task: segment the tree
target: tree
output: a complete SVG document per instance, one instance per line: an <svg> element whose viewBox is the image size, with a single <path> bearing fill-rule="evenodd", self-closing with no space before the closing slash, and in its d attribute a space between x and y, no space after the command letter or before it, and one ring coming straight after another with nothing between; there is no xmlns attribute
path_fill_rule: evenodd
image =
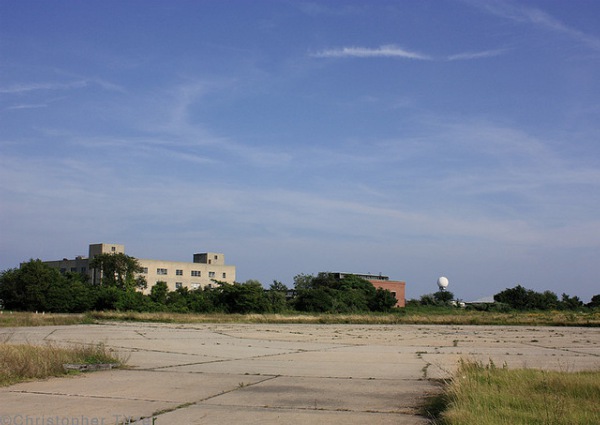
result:
<svg viewBox="0 0 600 425"><path fill-rule="evenodd" d="M174 291L170 291L169 292L167 288L166 296L166 300L167 310L180 313L186 313L190 310L188 305L190 300L189 292L188 288L182 287L177 289Z"/></svg>
<svg viewBox="0 0 600 425"><path fill-rule="evenodd" d="M592 296L590 303L587 304L587 307L593 308L597 308L600 307L600 294L599 294Z"/></svg>
<svg viewBox="0 0 600 425"><path fill-rule="evenodd" d="M192 290L187 292L188 308L192 311L198 313L203 313L215 311L215 307L211 295L214 291L210 288L206 287L205 289L200 288Z"/></svg>
<svg viewBox="0 0 600 425"><path fill-rule="evenodd" d="M454 295L452 292L444 290L439 290L433 294L433 297L438 305L450 305L450 302L454 299Z"/></svg>
<svg viewBox="0 0 600 425"><path fill-rule="evenodd" d="M159 281L151 288L150 297L156 304L166 305L167 301L167 297L169 290L166 282L162 281Z"/></svg>
<svg viewBox="0 0 600 425"><path fill-rule="evenodd" d="M334 298L332 295L332 290L325 288L316 288L318 289L303 290L298 292L298 294L293 303L295 308L300 311L311 312L329 312L333 311L334 303Z"/></svg>
<svg viewBox="0 0 600 425"><path fill-rule="evenodd" d="M516 287L504 290L494 296L494 301L506 304L514 309L521 310L547 310L559 307L558 297L551 291L547 291L540 293L527 289L520 285L517 285Z"/></svg>
<svg viewBox="0 0 600 425"><path fill-rule="evenodd" d="M374 311L383 312L388 311L395 307L397 303L397 299L389 290L381 288L377 288L375 295L369 304L369 310Z"/></svg>
<svg viewBox="0 0 600 425"><path fill-rule="evenodd" d="M294 288L298 291L313 289L314 289L313 283L314 277L315 276L303 274L299 274L294 277Z"/></svg>
<svg viewBox="0 0 600 425"><path fill-rule="evenodd" d="M504 303L508 305L512 308L520 310L524 310L528 308L529 304L529 299L527 290L521 285L517 285L517 286L511 289L506 289L497 294L494 295L494 301Z"/></svg>
<svg viewBox="0 0 600 425"><path fill-rule="evenodd" d="M423 294L425 295L421 295L419 303L422 305L426 306L430 306L438 304L437 303L437 301L432 294Z"/></svg>
<svg viewBox="0 0 600 425"><path fill-rule="evenodd" d="M46 300L50 286L57 284L63 277L58 270L52 268L38 260L32 260L23 264L21 268L17 269L12 269L4 272L1 277L0 292L0 298L4 300L5 308L10 309L30 311L34 311L38 310L43 311L47 311L47 304Z"/></svg>
<svg viewBox="0 0 600 425"><path fill-rule="evenodd" d="M4 270L0 276L0 300L2 300L3 308L19 310L27 310L27 303L25 297L25 288L19 283L20 277L19 269L7 269L9 270Z"/></svg>
<svg viewBox="0 0 600 425"><path fill-rule="evenodd" d="M393 295L387 290L377 290L372 283L365 279L355 275L346 275L340 279L335 273L321 272L317 276L299 275L294 278L297 295L293 302L294 307L298 310L312 312L346 313L374 311L384 311L395 305L397 301Z"/></svg>
<svg viewBox="0 0 600 425"><path fill-rule="evenodd" d="M454 298L454 294L452 292L444 290L440 290L432 294L423 294L420 298L419 304L425 306L450 306L451 302Z"/></svg>
<svg viewBox="0 0 600 425"><path fill-rule="evenodd" d="M538 306L541 309L556 309L559 305L559 301L557 296L553 291L545 290L541 295L536 297Z"/></svg>
<svg viewBox="0 0 600 425"><path fill-rule="evenodd" d="M142 276L138 276L143 270L137 259L122 253L104 253L96 256L90 261L89 266L92 269L100 270L102 278L102 285L118 288L127 291L138 289L143 289L147 287L146 279Z"/></svg>
<svg viewBox="0 0 600 425"><path fill-rule="evenodd" d="M567 310L576 310L582 307L583 307L583 302L576 296L571 297L565 293L562 293L562 298L560 303L561 307Z"/></svg>
<svg viewBox="0 0 600 425"><path fill-rule="evenodd" d="M289 290L287 286L281 282L276 280L275 279L271 285L270 284L269 290L274 291L286 293Z"/></svg>
<svg viewBox="0 0 600 425"><path fill-rule="evenodd" d="M287 286L282 283L278 281L274 280L272 284L271 284L267 293L267 297L269 302L269 308L271 312L276 313L284 312L287 308L287 294L288 290Z"/></svg>
<svg viewBox="0 0 600 425"><path fill-rule="evenodd" d="M121 295L123 291L115 287L111 286L95 286L93 287L95 294L95 303L93 308L100 311L105 310L112 310L117 309L117 305L119 301Z"/></svg>
<svg viewBox="0 0 600 425"><path fill-rule="evenodd" d="M119 294L117 302L115 304L115 309L123 311L138 311L136 312L152 311L152 304L151 300L140 292L132 290L118 290L118 294Z"/></svg>
<svg viewBox="0 0 600 425"><path fill-rule="evenodd" d="M265 292L260 282L253 280L249 280L244 283L237 283L231 284L224 282L217 282L220 286L215 289L219 305L226 313L238 313L242 314L253 313L263 313L268 311L269 305Z"/></svg>
<svg viewBox="0 0 600 425"><path fill-rule="evenodd" d="M5 308L26 311L73 312L79 312L86 311L95 304L95 295L88 283L78 273L70 273L63 275L57 270L45 264L39 260L32 260L23 264L21 268L4 271L0 276L0 297L3 301Z"/></svg>
<svg viewBox="0 0 600 425"><path fill-rule="evenodd" d="M338 310L349 312L364 312L369 311L377 294L377 289L367 280L357 276L351 275L347 275L337 282L338 298L342 303Z"/></svg>
<svg viewBox="0 0 600 425"><path fill-rule="evenodd" d="M95 302L94 293L89 283L85 280L81 274L68 272L58 280L49 286L46 296L46 306L45 310L51 312L55 312L78 313L87 311L91 309Z"/></svg>

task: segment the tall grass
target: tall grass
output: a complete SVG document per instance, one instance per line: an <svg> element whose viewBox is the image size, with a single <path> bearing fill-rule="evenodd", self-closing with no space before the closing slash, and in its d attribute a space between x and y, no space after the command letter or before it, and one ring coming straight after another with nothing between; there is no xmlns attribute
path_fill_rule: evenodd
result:
<svg viewBox="0 0 600 425"><path fill-rule="evenodd" d="M34 326L54 326L63 325L86 324L94 323L94 320L84 313L78 314L42 313L22 312L0 311L0 327L11 327Z"/></svg>
<svg viewBox="0 0 600 425"><path fill-rule="evenodd" d="M502 424L553 425L581 425L600 424L600 370L574 373L528 369L511 370L497 367L492 363L486 366L472 362L461 362L459 369L442 398L447 408L436 423L446 425L498 425Z"/></svg>
<svg viewBox="0 0 600 425"><path fill-rule="evenodd" d="M600 326L600 309L581 312L552 311L538 312L510 312L506 313L464 310L453 308L418 308L408 307L389 313L323 314L304 313L270 314L234 314L214 313L206 314L159 312L148 313L140 312L114 311L90 312L79 314L69 314L14 312L0 312L0 327L91 324L108 320L174 323L255 323L342 324L346 323L359 324L428 324L451 325L516 325L539 326L579 326L596 327Z"/></svg>
<svg viewBox="0 0 600 425"><path fill-rule="evenodd" d="M33 379L44 379L49 377L66 375L63 365L76 363L87 364L99 364L104 363L123 364L124 360L114 353L103 344L79 346L69 348L52 345L37 346L28 344L11 344L4 342L0 344L0 386L4 386Z"/></svg>
<svg viewBox="0 0 600 425"><path fill-rule="evenodd" d="M114 311L98 312L88 312L89 317L99 321L107 320L149 321L179 323L264 323L339 324L349 323L356 324L428 324L451 325L517 325L540 326L584 326L593 327L600 326L600 311L584 312L561 312L557 311L541 312L520 312L502 313L475 311L469 311L457 309L427 309L423 310L406 308L391 313L323 314L300 313L278 314L214 314L151 313L123 312Z"/></svg>

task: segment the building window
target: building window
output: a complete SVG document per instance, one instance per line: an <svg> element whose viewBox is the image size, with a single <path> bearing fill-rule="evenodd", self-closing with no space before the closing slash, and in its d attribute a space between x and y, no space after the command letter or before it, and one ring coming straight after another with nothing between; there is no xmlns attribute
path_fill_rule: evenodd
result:
<svg viewBox="0 0 600 425"><path fill-rule="evenodd" d="M72 272L76 272L77 270L77 268L75 267L71 267L70 270Z"/></svg>
<svg viewBox="0 0 600 425"><path fill-rule="evenodd" d="M86 273L86 267L81 267L81 273Z"/></svg>
<svg viewBox="0 0 600 425"><path fill-rule="evenodd" d="M210 278L214 278L215 276L215 272L213 272L209 271L209 276Z"/></svg>
<svg viewBox="0 0 600 425"><path fill-rule="evenodd" d="M224 271L222 274L222 278L225 279L226 279L226 274Z"/></svg>
<svg viewBox="0 0 600 425"><path fill-rule="evenodd" d="M60 272L63 273L67 272L66 271L66 268L60 268Z"/></svg>
<svg viewBox="0 0 600 425"><path fill-rule="evenodd" d="M176 269L176 275L179 276L183 276L183 270L179 269Z"/></svg>
<svg viewBox="0 0 600 425"><path fill-rule="evenodd" d="M218 258L217 254L216 256L215 254L214 259L217 260Z"/></svg>
<svg viewBox="0 0 600 425"><path fill-rule="evenodd" d="M175 285L175 289L181 289L183 286L182 282L176 282Z"/></svg>
<svg viewBox="0 0 600 425"><path fill-rule="evenodd" d="M157 275L167 275L168 271L166 268L157 268Z"/></svg>
<svg viewBox="0 0 600 425"><path fill-rule="evenodd" d="M141 269L141 273L146 274L148 273L148 268L146 267L142 267Z"/></svg>
<svg viewBox="0 0 600 425"><path fill-rule="evenodd" d="M116 247L112 246L114 247L111 247L111 251L114 252L116 252Z"/></svg>
<svg viewBox="0 0 600 425"><path fill-rule="evenodd" d="M194 277L200 277L201 275L201 271L193 270L191 272L191 276Z"/></svg>
<svg viewBox="0 0 600 425"><path fill-rule="evenodd" d="M191 289L194 290L200 289L201 286L200 283L191 283Z"/></svg>

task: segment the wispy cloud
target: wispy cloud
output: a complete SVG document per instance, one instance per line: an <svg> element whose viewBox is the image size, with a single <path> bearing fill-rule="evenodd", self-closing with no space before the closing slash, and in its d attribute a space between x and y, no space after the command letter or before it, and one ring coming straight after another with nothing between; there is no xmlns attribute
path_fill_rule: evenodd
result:
<svg viewBox="0 0 600 425"><path fill-rule="evenodd" d="M37 91L46 91L69 90L86 88L95 85L110 91L123 91L123 89L117 85L102 79L93 78L91 79L82 79L66 82L44 82L22 83L10 85L11 86L0 87L0 93L9 94L20 94Z"/></svg>
<svg viewBox="0 0 600 425"><path fill-rule="evenodd" d="M333 4L329 5L322 2L301 2L292 4L297 7L301 11L306 14L312 16L319 16L323 15L328 16L342 16L361 13L364 8L364 5L343 5Z"/></svg>
<svg viewBox="0 0 600 425"><path fill-rule="evenodd" d="M0 189L28 196L29 202L40 211L58 213L42 215L41 219L52 229L58 223L76 222L85 217L90 207L101 212L102 220L119 222L118 217L130 216L142 221L142 226L158 220L164 226L187 226L201 217L220 217L220 222L258 236L265 228L279 236L302 237L312 234L329 234L336 238L352 237L368 240L380 239L383 234L392 238L435 234L438 238L459 238L531 245L568 244L572 246L594 246L600 233L597 219L591 217L572 224L549 228L525 217L510 217L467 215L441 208L433 208L410 204L383 203L378 205L330 193L259 187L246 184L233 187L218 183L200 187L196 183L174 178L157 177L134 178L126 185L122 185L122 177L112 169L76 160L59 160L51 164L41 160L22 157L8 157L0 160L0 176L7 185L0 185ZM3 206L19 212L22 208L16 201ZM69 205L69 213L58 214L63 205ZM139 205L145 205L150 214L140 213ZM87 204L74 201L86 196ZM98 175L104 176L99 182Z"/></svg>
<svg viewBox="0 0 600 425"><path fill-rule="evenodd" d="M20 105L15 105L4 108L7 110L12 110L31 109L44 108L49 106L46 104L18 104Z"/></svg>
<svg viewBox="0 0 600 425"><path fill-rule="evenodd" d="M440 60L454 61L465 60L474 60L499 56L507 52L510 49L493 49L482 51L470 52L466 52L450 55L444 58L407 50L394 45L387 45L376 48L356 47L343 47L323 50L309 55L316 58L396 58L433 61Z"/></svg>
<svg viewBox="0 0 600 425"><path fill-rule="evenodd" d="M595 50L600 50L600 38L585 33L564 23L541 9L526 6L507 1L489 0L466 0L466 2L474 6L485 10L497 16L509 19L515 22L531 24L557 33L560 33L580 42Z"/></svg>
<svg viewBox="0 0 600 425"><path fill-rule="evenodd" d="M193 80L175 84L158 92L147 93L138 96L132 95L122 99L107 111L107 116L115 117L126 122L129 130L125 136L118 133L112 134L90 135L77 131L73 132L44 129L46 135L59 138L80 150L89 150L106 153L99 158L108 158L114 151L127 152L127 158L138 158L144 161L160 158L206 165L212 164L233 163L259 167L280 167L292 161L292 155L287 148L277 148L256 143L248 143L244 140L216 133L206 126L193 112L196 107L206 101L206 96L232 87L235 83L230 81L214 81Z"/></svg>
<svg viewBox="0 0 600 425"><path fill-rule="evenodd" d="M499 56L507 52L509 49L497 49L493 50L489 50L477 52L465 52L448 56L447 59L448 61L469 60L479 59Z"/></svg>
<svg viewBox="0 0 600 425"><path fill-rule="evenodd" d="M430 56L421 53L410 51L394 45L385 45L377 48L357 47L344 47L324 50L311 54L312 57L325 58L374 58L399 58L419 60L432 60Z"/></svg>
<svg viewBox="0 0 600 425"><path fill-rule="evenodd" d="M29 92L43 90L59 90L83 88L88 86L88 82L84 80L77 80L79 81L65 82L54 82L32 83L27 83L15 84L5 87L0 87L0 93L12 94L16 94Z"/></svg>

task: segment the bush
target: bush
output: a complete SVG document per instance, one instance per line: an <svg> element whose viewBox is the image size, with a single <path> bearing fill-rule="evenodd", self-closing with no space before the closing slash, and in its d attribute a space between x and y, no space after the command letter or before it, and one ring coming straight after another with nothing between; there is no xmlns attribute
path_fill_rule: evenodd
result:
<svg viewBox="0 0 600 425"><path fill-rule="evenodd" d="M304 275L298 275L295 279L295 287L298 293L297 297L293 301L293 307L299 311L321 313L356 313L374 311L386 311L395 306L397 301L390 291L375 287L368 281L357 276L349 275L341 279L336 278L333 273L320 273L315 277Z"/></svg>
<svg viewBox="0 0 600 425"><path fill-rule="evenodd" d="M528 310L553 310L557 309L564 310L575 310L584 306L583 303L577 296L571 297L563 293L560 301L556 294L551 291L547 290L542 293L527 289L518 284L516 287L505 290L493 296L494 300L507 305L514 309L523 311Z"/></svg>
<svg viewBox="0 0 600 425"><path fill-rule="evenodd" d="M264 313L268 311L269 307L269 303L264 290L260 282L251 280L244 283L238 283L230 284L219 281L219 287L214 290L217 295L218 304L226 313L237 313L241 314L254 313Z"/></svg>
<svg viewBox="0 0 600 425"><path fill-rule="evenodd" d="M39 260L32 260L23 264L21 268L4 271L0 276L0 296L6 309L25 311L40 311L74 313L86 311L93 307L95 303L94 291L83 275L75 273L68 273L64 275L57 270L43 263Z"/></svg>

